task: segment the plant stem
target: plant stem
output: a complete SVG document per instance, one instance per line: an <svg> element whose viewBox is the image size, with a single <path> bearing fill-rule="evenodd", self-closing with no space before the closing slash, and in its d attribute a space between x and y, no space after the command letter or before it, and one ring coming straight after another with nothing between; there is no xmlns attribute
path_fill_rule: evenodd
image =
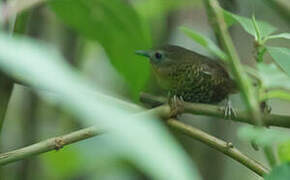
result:
<svg viewBox="0 0 290 180"><path fill-rule="evenodd" d="M226 51L229 58L229 63L230 67L238 85L242 95L246 103L248 112L249 112L249 118L252 118L253 124L257 126L261 127L265 124L263 123L261 115L258 100L255 95L251 82L249 81L245 72L244 71L238 55L235 48L230 36L227 30L227 26L224 19L223 12L217 1L218 0L210 0L210 6L213 12L214 12L218 22L219 30L221 36L225 51ZM268 153L265 153L266 156L269 162L272 157L276 157L273 153L270 157Z"/></svg>
<svg viewBox="0 0 290 180"><path fill-rule="evenodd" d="M50 151L54 150L58 150L62 148L66 145L70 144L86 139L99 135L105 132L93 126L88 128L87 128L70 133L62 136L51 138L29 146L12 151L6 153L0 154L0 165L3 165L20 160L36 155ZM230 143L228 143L210 135L200 130L180 122L173 119L169 119L171 120L166 121L169 126L191 137L200 141L221 152L239 162L254 172L261 176L266 174L270 171L259 163L243 154ZM168 106L163 106L141 113L135 114L139 116L146 115L143 113L155 114L160 116L164 116L170 111Z"/></svg>
<svg viewBox="0 0 290 180"><path fill-rule="evenodd" d="M9 163L27 158L31 156L36 155L47 152L53 150L58 150L62 148L66 145L70 144L99 135L103 133L103 132L94 126L91 127L73 132L66 135L52 138L40 142L20 149L1 154L0 155L0 165L4 165Z"/></svg>
<svg viewBox="0 0 290 180"><path fill-rule="evenodd" d="M227 26L224 20L223 13L223 12L218 3L216 0L210 0L210 7L215 14L217 21L219 29L219 32L221 36L225 51L227 52L229 59L229 65L232 70L232 72L236 79L236 81L238 85L242 95L246 103L248 111L250 116L254 122L253 124L260 126L264 125L263 124L261 120L261 116L260 114L258 102L256 97L255 96L252 86L246 75L246 74L243 69L241 64L240 59L236 51L230 36L227 30Z"/></svg>
<svg viewBox="0 0 290 180"><path fill-rule="evenodd" d="M215 117L222 119L232 120L236 122L246 123L251 124L253 124L253 121L248 117L248 113L237 110L237 114L236 116L229 119L229 117L224 117L223 107L214 105L195 103L190 103L184 102L184 111L185 113L189 113L197 115L203 115ZM275 126L279 127L290 128L290 116L274 114L263 114L262 119L264 123L265 126ZM162 104L166 103L166 98L162 97L155 96L145 93L141 93L141 102L151 105Z"/></svg>
<svg viewBox="0 0 290 180"><path fill-rule="evenodd" d="M173 119L169 119L167 122L168 125L173 128L188 136L193 138L201 142L206 144L211 147L221 152L235 160L239 162L254 172L261 176L263 176L269 173L269 170L261 164L250 158L245 155L237 149L230 143L226 142L215 137L210 135L203 131L193 127L185 124L179 121Z"/></svg>

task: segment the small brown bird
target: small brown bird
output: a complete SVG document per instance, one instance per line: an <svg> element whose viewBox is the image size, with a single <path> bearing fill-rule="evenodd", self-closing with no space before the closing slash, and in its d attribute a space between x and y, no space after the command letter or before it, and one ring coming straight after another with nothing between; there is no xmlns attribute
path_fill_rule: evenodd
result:
<svg viewBox="0 0 290 180"><path fill-rule="evenodd" d="M136 54L148 57L161 86L169 91L169 98L176 97L188 102L213 104L218 103L227 98L229 94L237 92L237 89L234 81L232 80L221 62L209 59L209 58L194 52L178 46L171 45L167 45L156 49L136 51Z"/></svg>

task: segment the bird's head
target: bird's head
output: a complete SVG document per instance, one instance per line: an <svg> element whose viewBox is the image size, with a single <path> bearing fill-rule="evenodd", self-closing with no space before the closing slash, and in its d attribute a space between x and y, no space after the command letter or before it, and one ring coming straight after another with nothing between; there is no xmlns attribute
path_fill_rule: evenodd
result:
<svg viewBox="0 0 290 180"><path fill-rule="evenodd" d="M182 57L187 54L191 52L190 51L181 47L177 46L170 45L166 45L155 49L145 50L140 50L136 51L136 54L139 55L144 56L150 59L150 63L155 66L160 66L167 65L171 64L176 63L182 60Z"/></svg>

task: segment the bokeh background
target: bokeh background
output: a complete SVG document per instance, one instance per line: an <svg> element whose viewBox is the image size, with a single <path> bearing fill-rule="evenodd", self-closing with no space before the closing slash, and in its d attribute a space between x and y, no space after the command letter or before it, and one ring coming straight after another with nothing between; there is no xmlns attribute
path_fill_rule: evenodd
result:
<svg viewBox="0 0 290 180"><path fill-rule="evenodd" d="M120 6L116 3L111 3L107 0L108 7L96 6L93 11L87 12L88 16L80 17L75 8L66 9L62 3L41 4L26 12L28 16L28 23L25 33L29 36L44 41L57 48L72 66L105 93L131 102L138 103L138 96L140 91L150 92L156 95L165 95L166 93L159 88L146 60L134 55L134 50L154 47L168 43L182 46L208 56L213 56L184 35L178 28L183 25L194 29L215 41L215 36L208 22L205 8L202 0L122 0ZM66 147L60 150L47 153L7 165L2 169L1 178L7 180L32 180L36 179L83 180L100 179L104 180L123 179L147 179L144 175L126 162L116 161L108 149L115 149L113 145L104 140L101 135ZM15 85L4 124L1 139L1 146L3 152L34 143L50 137L64 134L82 128L81 124L68 112L44 101L28 88L21 85ZM259 177L245 167L212 148L172 131L196 164L203 178L208 180L217 179L229 180L236 179L259 179ZM254 151L249 143L241 141L235 133L240 124L235 122L215 120L205 117L189 115L183 115L182 120L220 138L231 142L242 151L256 159L267 164L262 153ZM245 16L250 17L254 14L258 20L266 21L277 27L280 32L290 32L290 19L285 18L264 0L220 0L221 5L229 11ZM229 29L243 63L250 65L254 63L254 49L253 38L237 25ZM286 114L290 105L280 101L270 101L274 113ZM289 41L281 40L276 40L271 43L278 46L290 47ZM236 107L243 108L239 95L231 97ZM189 117L195 121L188 121ZM97 158L94 154L101 154Z"/></svg>

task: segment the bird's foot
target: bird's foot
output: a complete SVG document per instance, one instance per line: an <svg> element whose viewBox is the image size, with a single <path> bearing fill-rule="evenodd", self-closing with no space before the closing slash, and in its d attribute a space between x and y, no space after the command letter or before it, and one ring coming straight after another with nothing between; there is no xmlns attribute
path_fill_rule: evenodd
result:
<svg viewBox="0 0 290 180"><path fill-rule="evenodd" d="M272 110L271 106L266 102L265 101L260 103L260 108L262 112L262 113L266 114L270 114Z"/></svg>
<svg viewBox="0 0 290 180"><path fill-rule="evenodd" d="M179 116L178 115L182 114L184 111L184 101L182 97L181 96L179 97L175 95L173 97L169 98L169 105L171 110L170 111L169 117L175 118Z"/></svg>
<svg viewBox="0 0 290 180"><path fill-rule="evenodd" d="M233 106L230 100L228 99L227 99L225 107L223 108L224 114L224 118L232 120L230 119L235 118L237 117L237 112Z"/></svg>

